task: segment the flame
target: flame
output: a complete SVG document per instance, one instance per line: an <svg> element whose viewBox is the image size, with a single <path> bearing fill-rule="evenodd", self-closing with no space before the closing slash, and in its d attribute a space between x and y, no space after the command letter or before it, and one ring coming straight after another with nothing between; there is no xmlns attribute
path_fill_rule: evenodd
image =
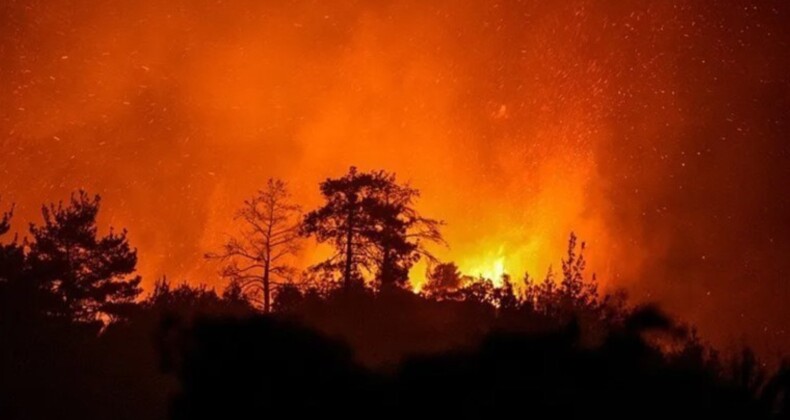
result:
<svg viewBox="0 0 790 420"><path fill-rule="evenodd" d="M385 8L332 6L284 8L241 2L218 13L210 7L144 1L126 17L111 10L75 11L62 21L59 6L44 2L30 8L35 21L19 20L21 26L40 20L50 23L36 30L64 36L21 52L0 70L4 86L0 94L1 131L10 152L0 182L4 202L17 202L17 221L36 220L39 203L61 199L79 187L104 195L102 224L127 227L141 254L138 267L148 285L162 275L220 286L215 267L200 258L208 250L215 249L236 229L231 216L240 203L272 175L286 180L305 210L320 204L316 183L345 172L349 166L390 170L422 191L419 211L447 222L444 235L451 248L433 250L442 261L455 261L465 273L499 279L503 273L543 272L558 257L570 230L583 230L582 235L606 242L607 232L594 224L600 215L586 213L591 200L585 188L595 179L595 160L590 147L606 137L596 107L590 107L590 88L600 84L597 66L580 85L557 73L556 67L577 59L571 42L546 35L549 20L533 28L536 37L558 43L552 48L521 49L513 56L503 35L476 24L485 2L454 10L446 18L427 11L433 6L410 3ZM475 50L501 50L500 64L512 70L512 80L494 83L498 71L487 54L468 54L470 42ZM307 244L297 267L313 264L326 252ZM424 265L412 271L413 283L420 284ZM459 41L455 28L467 28ZM531 77L517 76L527 70Z"/></svg>
<svg viewBox="0 0 790 420"><path fill-rule="evenodd" d="M740 264L742 238L776 235L736 235L717 241L719 219L704 211L713 205L734 209L734 220L762 219L775 183L785 179L782 161L769 171L754 171L782 130L778 95L741 100L744 92L781 91L764 82L786 80L786 63L756 54L786 57L785 43L754 41L757 49L734 44L733 35L785 39L781 18L768 7L753 10L766 25L750 25L749 36L729 30L731 10L701 2L656 2L632 5L584 0L564 2L416 1L302 2L139 0L95 2L5 2L0 27L0 196L0 211L16 202L14 225L23 229L28 221L40 221L39 206L82 188L103 195L102 226L128 227L131 243L139 249L139 269L148 287L161 275L216 286L225 284L201 255L220 246L234 230L233 212L270 177L284 178L305 210L320 204L317 182L343 174L350 166L391 171L423 192L417 208L426 216L443 219L448 248L431 249L441 261L455 261L466 274L498 278L506 272L518 281L525 271L538 278L561 260L571 230L588 243L590 270L622 287L634 286L681 306L696 289L677 288L665 279L690 266L706 281L739 269L694 258L728 246L731 264ZM300 269L318 261L327 251L308 244L295 265ZM708 325L718 326L721 311L708 305ZM411 272L415 288L423 281L424 262ZM735 139L749 140L759 153L747 153ZM771 300L777 293L766 285L761 296ZM609 275L610 261L617 261L618 278ZM737 192L755 194L744 201ZM732 304L719 292L720 304ZM743 284L734 278L720 284Z"/></svg>
<svg viewBox="0 0 790 420"><path fill-rule="evenodd" d="M459 268L464 274L476 277L480 277L491 280L497 288L502 285L502 277L506 272L505 266L506 256L504 252L504 246L499 246L497 250L493 255L485 256L479 259L475 259L474 257L463 260L459 263Z"/></svg>

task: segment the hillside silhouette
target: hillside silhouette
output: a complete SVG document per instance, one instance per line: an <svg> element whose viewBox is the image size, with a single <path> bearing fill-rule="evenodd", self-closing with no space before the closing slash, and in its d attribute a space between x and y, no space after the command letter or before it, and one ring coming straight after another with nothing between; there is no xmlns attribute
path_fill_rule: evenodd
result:
<svg viewBox="0 0 790 420"><path fill-rule="evenodd" d="M421 215L415 208L418 191L397 181L395 175L382 171L362 172L352 167L346 175L320 183L323 205L302 215L281 181L273 180L238 213L247 228L218 251L208 251L207 257L222 263L223 291L161 279L143 296L136 270L137 255L124 230L101 234L96 226L101 200L80 190L66 202L42 206L43 223L30 225L29 236L11 237L12 210L0 217L0 335L0 414L5 418L143 419L242 418L253 416L409 416L418 413L446 417L514 415L543 418L668 418L790 418L790 362L768 369L748 347L735 354L722 354L700 340L694 328L676 320L654 305L630 303L624 294L599 290L595 276L586 274L585 245L572 232L560 268L540 280L528 275L493 279L464 275L454 263L439 261L431 254L429 244L443 244L441 221ZM326 260L301 269L289 265L286 256L298 253L302 240L328 244L337 251ZM419 290L410 287L408 273L417 261L428 261L427 283Z"/></svg>

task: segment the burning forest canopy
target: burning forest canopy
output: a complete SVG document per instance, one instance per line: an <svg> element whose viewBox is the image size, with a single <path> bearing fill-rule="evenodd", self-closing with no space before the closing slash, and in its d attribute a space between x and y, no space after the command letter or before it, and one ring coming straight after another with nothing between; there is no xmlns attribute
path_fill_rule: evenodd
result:
<svg viewBox="0 0 790 420"><path fill-rule="evenodd" d="M652 300L700 327L703 335L725 345L744 338L768 353L788 346L788 205L790 200L788 146L790 41L787 1L733 1L720 4L698 1L597 2L481 1L222 2L217 1L4 1L0 7L0 206L15 204L15 228L39 219L39 207L81 188L103 195L102 226L126 227L140 254L138 269L148 290L159 276L220 286L216 264L201 258L234 232L233 212L271 176L287 180L296 201L309 210L321 204L316 184L351 167L391 170L420 190L419 211L447 222L442 232L450 246L432 250L470 275L508 272L518 279L526 270L539 277L562 257L570 230L588 242L590 267L605 288L626 288L636 301ZM303 267L316 261L322 250L309 246L298 255ZM416 267L411 276L418 282L424 268Z"/></svg>

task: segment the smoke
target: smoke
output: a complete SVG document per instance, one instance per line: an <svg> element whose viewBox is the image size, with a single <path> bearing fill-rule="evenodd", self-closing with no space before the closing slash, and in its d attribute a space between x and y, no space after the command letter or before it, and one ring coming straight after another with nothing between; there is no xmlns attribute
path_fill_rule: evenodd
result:
<svg viewBox="0 0 790 420"><path fill-rule="evenodd" d="M127 228L140 253L140 269L149 284L160 275L217 285L216 267L200 258L233 231L233 210L271 176L283 177L307 209L318 202L316 183L351 166L390 169L422 191L421 211L447 221L445 232L450 248L435 251L475 275L500 264L517 278L525 271L540 277L562 254L571 229L588 241L592 268L608 288L626 287L637 299L655 300L700 326L703 334L721 343L744 335L767 350L787 345L788 256L788 56L787 3L779 2L709 4L695 1L595 2L484 2L361 1L338 4L316 1L75 1L3 2L0 9L0 143L4 155L0 169L1 204L17 203L16 225L36 219L39 204L63 198L82 187L104 196L103 224ZM308 249L302 257L307 264L317 251Z"/></svg>

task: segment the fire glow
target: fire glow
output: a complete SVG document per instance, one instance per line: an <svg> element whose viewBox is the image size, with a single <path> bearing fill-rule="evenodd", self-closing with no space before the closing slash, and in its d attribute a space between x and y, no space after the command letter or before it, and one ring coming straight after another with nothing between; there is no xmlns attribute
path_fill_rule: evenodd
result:
<svg viewBox="0 0 790 420"><path fill-rule="evenodd" d="M266 2L242 0L218 6L213 2L143 0L64 5L57 2L11 3L0 27L3 47L0 51L0 141L6 153L0 173L0 210L16 203L15 226L38 219L39 204L63 199L79 187L103 196L102 225L129 228L131 243L140 249L139 269L148 288L161 276L220 287L216 265L201 258L236 230L231 214L271 176L287 180L297 202L309 210L319 202L317 183L350 167L390 170L422 192L418 210L446 222L443 232L450 247L431 249L443 261L455 261L466 275L499 278L505 272L518 281L526 271L538 279L560 262L570 230L589 243L589 268L606 286L627 288L638 296L656 300L721 337L762 326L774 332L788 316L773 287L757 287L751 300L740 301L742 263L766 276L787 271L770 255L783 255L783 235L767 224L755 232L752 220L784 220L786 212L768 200L788 177L785 162L757 162L786 131L782 91L786 88L786 41L786 5L748 9L761 24L745 27L724 7L678 1L625 5L618 2L420 2ZM320 260L323 250L308 243L295 264L301 268ZM757 241L754 261L743 262L742 238ZM412 270L412 283L418 288L424 276L424 263ZM722 328L720 305L734 318ZM770 302L757 312L751 301Z"/></svg>

